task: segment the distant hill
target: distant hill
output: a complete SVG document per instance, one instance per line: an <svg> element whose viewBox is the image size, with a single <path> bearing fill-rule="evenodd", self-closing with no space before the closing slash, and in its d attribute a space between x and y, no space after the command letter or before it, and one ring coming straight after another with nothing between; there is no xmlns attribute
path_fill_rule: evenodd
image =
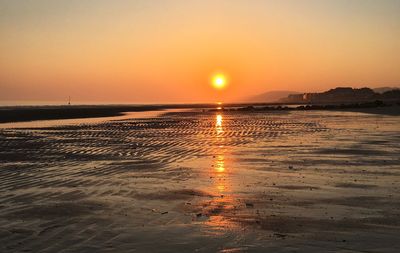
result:
<svg viewBox="0 0 400 253"><path fill-rule="evenodd" d="M393 90L397 90L400 89L400 87L381 87L377 88L374 88L373 90L374 92L382 94L382 93Z"/></svg>
<svg viewBox="0 0 400 253"><path fill-rule="evenodd" d="M287 97L292 94L299 94L299 92L291 91L270 91L246 99L246 102L263 103L275 102L279 101L279 100Z"/></svg>
<svg viewBox="0 0 400 253"><path fill-rule="evenodd" d="M396 102L400 101L400 89L391 89L382 93L376 92L368 87L356 89L349 87L338 87L324 92L318 93L313 93L293 94L289 95L285 98L280 99L280 102L289 103L349 103L368 102L377 100L388 101L392 101Z"/></svg>

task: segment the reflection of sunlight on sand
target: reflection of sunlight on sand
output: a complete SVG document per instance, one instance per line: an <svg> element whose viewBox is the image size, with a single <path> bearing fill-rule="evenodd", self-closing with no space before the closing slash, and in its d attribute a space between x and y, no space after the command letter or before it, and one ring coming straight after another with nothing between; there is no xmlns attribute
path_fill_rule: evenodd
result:
<svg viewBox="0 0 400 253"><path fill-rule="evenodd" d="M222 126L223 120L222 115L218 114L216 117L216 122L215 127L217 135L217 140L223 132L223 130Z"/></svg>
<svg viewBox="0 0 400 253"><path fill-rule="evenodd" d="M213 178L213 183L207 191L210 192L215 196L208 204L206 212L209 218L206 224L213 227L219 231L235 227L235 224L229 220L228 216L232 215L235 208L233 196L232 198L231 184L229 176L230 171L227 166L226 159L227 148L224 144L223 116L219 113L216 117L215 128L215 135L217 146L215 150L213 165L212 169L210 171L210 177Z"/></svg>
<svg viewBox="0 0 400 253"><path fill-rule="evenodd" d="M217 155L214 164L214 174L216 189L218 190L217 194L219 195L223 194L228 191L227 187L225 170L225 166L224 155Z"/></svg>
<svg viewBox="0 0 400 253"><path fill-rule="evenodd" d="M217 157L216 155L215 167L216 172L222 173L223 171L224 173L225 168L224 155L218 155Z"/></svg>

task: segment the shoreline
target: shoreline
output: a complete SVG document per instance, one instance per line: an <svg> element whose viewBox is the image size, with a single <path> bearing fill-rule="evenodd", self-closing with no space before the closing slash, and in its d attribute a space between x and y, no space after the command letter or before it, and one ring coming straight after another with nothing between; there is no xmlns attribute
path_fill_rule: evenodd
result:
<svg viewBox="0 0 400 253"><path fill-rule="evenodd" d="M211 109L208 111L227 111L256 112L286 111L335 111L352 112L356 112L376 114L396 116L400 115L400 103L392 104L387 104L381 101L376 101L374 102L361 103L335 104L317 104L299 105L294 107L284 106L260 106L256 107L251 105L250 106L235 108L229 108Z"/></svg>
<svg viewBox="0 0 400 253"><path fill-rule="evenodd" d="M0 108L0 123L9 123L24 122L42 120L50 120L75 119L105 117L110 117L121 116L127 112L138 112L158 110L164 109L159 106L119 106L36 106L31 106L27 107L4 107Z"/></svg>
<svg viewBox="0 0 400 253"><path fill-rule="evenodd" d="M313 110L346 111L361 112L388 115L400 115L400 106L397 104L386 104L383 102L370 102L368 103L346 104L338 104L334 105L330 104L317 104L309 105L269 103L255 103L251 104L247 103L239 104L190 104L151 105L82 105L60 106L12 106L0 107L0 123L11 123L48 120L77 119L107 117L115 117L124 115L124 113L135 112L141 112L172 109L208 109L208 111L283 111L301 110L304 111Z"/></svg>

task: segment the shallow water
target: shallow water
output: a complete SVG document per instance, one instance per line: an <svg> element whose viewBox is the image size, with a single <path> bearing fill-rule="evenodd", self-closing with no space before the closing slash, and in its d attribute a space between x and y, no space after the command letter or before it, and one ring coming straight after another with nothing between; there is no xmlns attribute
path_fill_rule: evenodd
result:
<svg viewBox="0 0 400 253"><path fill-rule="evenodd" d="M30 121L24 122L20 122L0 123L0 128L36 128L52 127L72 125L95 124L102 123L104 122L118 120L134 119L145 118L149 118L156 117L164 113L171 111L172 110L157 110L155 111L131 112L124 113L120 116L100 117L83 118L71 119L64 119L42 120Z"/></svg>
<svg viewBox="0 0 400 253"><path fill-rule="evenodd" d="M33 252L131 252L135 250L141 252L266 252L293 252L352 251L397 252L400 247L397 239L400 231L400 190L398 182L400 178L400 117L347 112L310 111L304 112L205 112L188 111L169 113L148 118L124 119L99 123L25 129L0 129L0 250L6 252L29 250Z"/></svg>

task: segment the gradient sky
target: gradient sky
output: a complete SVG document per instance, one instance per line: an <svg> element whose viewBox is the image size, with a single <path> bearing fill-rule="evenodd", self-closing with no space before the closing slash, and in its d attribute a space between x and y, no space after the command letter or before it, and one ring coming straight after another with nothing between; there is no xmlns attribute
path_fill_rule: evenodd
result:
<svg viewBox="0 0 400 253"><path fill-rule="evenodd" d="M400 1L368 0L302 0L259 1L242 0L219 1L163 0L108 1L98 0L0 0L0 100L30 100L67 101L69 94L74 101L150 103L230 101L271 90L321 91L337 86L372 87L400 86ZM220 70L229 76L229 85L225 90L217 91L210 86L210 74Z"/></svg>

